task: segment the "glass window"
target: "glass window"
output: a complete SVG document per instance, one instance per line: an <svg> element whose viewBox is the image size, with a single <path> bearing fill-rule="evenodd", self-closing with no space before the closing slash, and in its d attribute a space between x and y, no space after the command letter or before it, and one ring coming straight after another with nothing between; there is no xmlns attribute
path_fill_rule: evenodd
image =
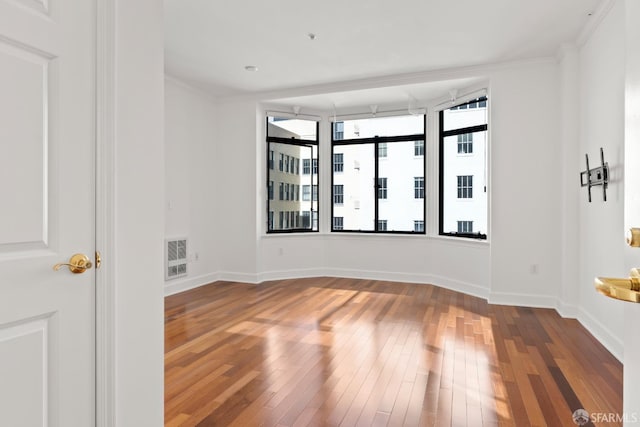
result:
<svg viewBox="0 0 640 427"><path fill-rule="evenodd" d="M414 198L418 199L422 199L425 195L424 190L424 177L414 177Z"/></svg>
<svg viewBox="0 0 640 427"><path fill-rule="evenodd" d="M458 143L458 154L469 154L473 153L473 133L469 133L465 134L461 134L457 135Z"/></svg>
<svg viewBox="0 0 640 427"><path fill-rule="evenodd" d="M342 217L333 217L333 230L343 230L344 224L344 218Z"/></svg>
<svg viewBox="0 0 640 427"><path fill-rule="evenodd" d="M334 204L341 205L344 203L344 195L343 190L344 192L344 185L334 185L333 188L333 200Z"/></svg>
<svg viewBox="0 0 640 427"><path fill-rule="evenodd" d="M384 178L378 178L378 199L387 199L387 179L386 177Z"/></svg>
<svg viewBox="0 0 640 427"><path fill-rule="evenodd" d="M425 217L424 183L425 165L424 147L425 141L425 116L397 116L344 121L333 123L333 134L332 150L333 160L332 217L343 217L343 230L354 231L400 232L414 233L414 220ZM340 139L336 139L336 123L340 123ZM341 168L335 167L336 163L342 164ZM416 183L416 177L422 178ZM384 222L379 218L385 218Z"/></svg>
<svg viewBox="0 0 640 427"><path fill-rule="evenodd" d="M311 189L315 187L317 192L318 176L317 172L312 176L312 165L318 162L318 145L317 134L318 122L309 120L267 117L267 183L268 187L267 206L267 211L270 218L277 218L276 224L272 219L267 219L267 232L289 232L318 231L318 222L312 220L312 213L317 213L319 207L317 198L311 198ZM278 164L276 168L270 167L277 154ZM300 174L300 159L303 159L303 175ZM308 219L305 224L303 212L309 212ZM274 193L276 186L278 190L278 198L274 201ZM301 199L300 192L301 185L303 193Z"/></svg>
<svg viewBox="0 0 640 427"><path fill-rule="evenodd" d="M457 176L457 198L462 199L473 198L473 176L466 175L464 176Z"/></svg>
<svg viewBox="0 0 640 427"><path fill-rule="evenodd" d="M486 153L488 148L488 101L485 96L440 112L440 165L439 194L441 214L439 220L439 234L445 235L483 239L487 239L487 215L488 209L487 178L488 174ZM460 221L461 216L466 221Z"/></svg>
<svg viewBox="0 0 640 427"><path fill-rule="evenodd" d="M425 231L424 226L424 220L414 220L414 231L417 232L423 232Z"/></svg>
<svg viewBox="0 0 640 427"><path fill-rule="evenodd" d="M473 221L457 221L457 232L460 233L473 233Z"/></svg>
<svg viewBox="0 0 640 427"><path fill-rule="evenodd" d="M379 143L378 148L378 157L382 158L386 158L387 156L387 143Z"/></svg>
<svg viewBox="0 0 640 427"><path fill-rule="evenodd" d="M344 139L344 122L335 122L333 125L333 139L336 140L340 140Z"/></svg>
<svg viewBox="0 0 640 427"><path fill-rule="evenodd" d="M334 153L333 158L333 171L336 172L343 172L344 170L344 160L343 153Z"/></svg>

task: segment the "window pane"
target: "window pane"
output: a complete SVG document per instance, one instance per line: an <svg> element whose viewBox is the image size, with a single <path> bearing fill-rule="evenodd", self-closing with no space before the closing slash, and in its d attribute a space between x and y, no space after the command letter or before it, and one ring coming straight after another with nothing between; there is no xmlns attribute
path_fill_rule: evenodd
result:
<svg viewBox="0 0 640 427"><path fill-rule="evenodd" d="M275 137L299 139L310 140L317 140L316 126L317 122L310 120L295 119L272 117L268 117L267 136L270 137Z"/></svg>
<svg viewBox="0 0 640 427"><path fill-rule="evenodd" d="M406 116L396 116L371 118L343 121L341 127L340 139L348 140L349 139L356 139L369 138L377 136L392 136L415 135L424 133L424 115L408 115ZM334 140L337 135L334 129Z"/></svg>
<svg viewBox="0 0 640 427"><path fill-rule="evenodd" d="M484 102L475 103L476 108L468 108L469 106L473 106L474 104L465 105L464 108L456 108L444 110L444 131L487 124L488 122L488 118L486 104L486 97ZM484 105L481 107L477 106L479 105Z"/></svg>
<svg viewBox="0 0 640 427"><path fill-rule="evenodd" d="M333 147L334 155L342 155L343 163L343 171L333 173L334 189L333 200L336 196L336 188L342 191L342 205L334 204L333 211L334 218L343 218L343 229L355 231L374 231L374 212L375 204L374 171L375 165L374 144L359 144L357 145L342 145Z"/></svg>
<svg viewBox="0 0 640 427"><path fill-rule="evenodd" d="M446 234L453 233L472 233L487 234L487 209L486 174L485 170L486 162L485 156L487 140L487 131L482 131L471 134L454 135L444 138L442 154L444 167L441 173L441 201L443 205L442 232ZM470 143L474 144L472 150L460 154L460 144ZM459 222L473 223L473 231L458 231L468 229L466 225L459 229ZM467 109L457 111L462 114L479 110Z"/></svg>
<svg viewBox="0 0 640 427"><path fill-rule="evenodd" d="M296 173L296 165L303 158L303 168L307 159L310 173L312 160L317 160L317 145L298 145L275 142L269 142L269 157L273 151L276 164L273 169L267 168L268 176L267 200L269 216L267 222L267 231L304 230L310 230L317 231L317 220L313 229L314 224L311 218L311 212L317 213L318 209L317 189L318 175ZM309 221L305 223L303 217L305 211L309 212Z"/></svg>
<svg viewBox="0 0 640 427"><path fill-rule="evenodd" d="M423 158L415 158L414 153L414 141L387 143L387 158L379 163L379 182L378 195L383 197L379 197L379 213L378 217L386 221L386 230L391 231L401 231L410 232L414 231L414 219L424 217L424 165ZM416 198L416 181L421 189L420 194L423 198Z"/></svg>

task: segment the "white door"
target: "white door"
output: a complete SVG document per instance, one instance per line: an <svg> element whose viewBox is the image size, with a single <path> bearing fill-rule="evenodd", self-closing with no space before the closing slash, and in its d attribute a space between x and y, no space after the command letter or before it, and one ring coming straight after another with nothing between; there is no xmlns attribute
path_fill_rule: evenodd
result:
<svg viewBox="0 0 640 427"><path fill-rule="evenodd" d="M95 248L94 200L95 20L95 0L0 0L0 426L88 427L95 424L95 270L91 268L80 274L73 274L66 266L54 272L54 263L67 262L74 253L84 253L93 260Z"/></svg>

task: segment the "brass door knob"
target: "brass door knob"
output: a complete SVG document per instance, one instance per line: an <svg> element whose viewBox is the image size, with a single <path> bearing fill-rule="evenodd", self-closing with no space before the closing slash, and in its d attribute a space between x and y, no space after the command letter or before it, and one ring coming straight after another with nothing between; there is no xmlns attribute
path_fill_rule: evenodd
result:
<svg viewBox="0 0 640 427"><path fill-rule="evenodd" d="M75 274L79 274L83 273L93 265L87 256L83 254L74 254L70 259L68 263L58 263L53 266L54 271L58 271L64 266L68 266L69 270L70 271Z"/></svg>
<svg viewBox="0 0 640 427"><path fill-rule="evenodd" d="M640 247L640 228L635 228L635 227L630 229L627 233L626 240L627 244L632 247Z"/></svg>

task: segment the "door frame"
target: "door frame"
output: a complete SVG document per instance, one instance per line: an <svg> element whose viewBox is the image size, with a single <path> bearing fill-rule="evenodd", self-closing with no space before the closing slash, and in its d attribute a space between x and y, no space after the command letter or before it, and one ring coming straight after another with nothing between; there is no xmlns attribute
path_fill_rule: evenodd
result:
<svg viewBox="0 0 640 427"><path fill-rule="evenodd" d="M100 269L96 269L95 314L96 343L95 350L95 371L96 427L114 427L116 420L116 367L115 338L117 317L115 307L115 151L115 99L116 89L115 66L116 20L116 0L96 0L96 20L95 103L95 171L96 213L95 224L96 250L100 251L104 262Z"/></svg>

